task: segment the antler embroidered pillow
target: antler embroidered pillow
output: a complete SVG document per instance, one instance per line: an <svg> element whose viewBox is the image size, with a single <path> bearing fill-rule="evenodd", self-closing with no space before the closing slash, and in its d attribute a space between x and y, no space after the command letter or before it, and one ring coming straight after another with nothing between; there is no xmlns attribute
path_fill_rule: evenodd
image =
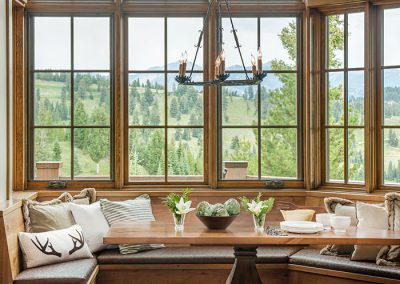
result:
<svg viewBox="0 0 400 284"><path fill-rule="evenodd" d="M82 228L78 225L75 225L66 229L59 230L40 233L27 233L23 232L19 233L19 240L24 260L24 268L31 268L51 264L86 258L91 258L93 257L86 243L82 232Z"/></svg>

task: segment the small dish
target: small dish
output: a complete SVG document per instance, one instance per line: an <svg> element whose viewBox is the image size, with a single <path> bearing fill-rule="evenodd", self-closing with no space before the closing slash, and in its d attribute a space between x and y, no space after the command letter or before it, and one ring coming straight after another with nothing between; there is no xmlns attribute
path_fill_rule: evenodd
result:
<svg viewBox="0 0 400 284"><path fill-rule="evenodd" d="M325 230L326 229L330 229L331 227L331 216L335 215L334 214L328 213L319 213L321 214L316 214L316 222L323 224Z"/></svg>
<svg viewBox="0 0 400 284"><path fill-rule="evenodd" d="M281 229L291 233L310 234L316 233L322 231L323 231L323 226L321 223L306 221L284 221L280 223L280 225Z"/></svg>

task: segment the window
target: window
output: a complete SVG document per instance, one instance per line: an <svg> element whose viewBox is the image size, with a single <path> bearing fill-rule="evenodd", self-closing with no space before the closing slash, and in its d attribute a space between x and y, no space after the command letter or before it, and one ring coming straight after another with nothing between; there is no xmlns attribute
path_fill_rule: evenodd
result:
<svg viewBox="0 0 400 284"><path fill-rule="evenodd" d="M147 182L177 183L182 182L204 182L204 119L203 115L204 103L203 88L188 86L180 86L174 80L179 71L179 61L182 52L186 49L189 60L193 60L199 33L203 26L203 17L128 17L127 21L128 35L128 83L127 93L128 102L126 111L129 118L127 138L128 174L128 183ZM203 57L201 49L194 70L193 79L201 81L203 77ZM192 62L188 62L188 72Z"/></svg>
<svg viewBox="0 0 400 284"><path fill-rule="evenodd" d="M301 144L302 136L301 113L301 77L299 33L299 17L255 17L250 18L233 18L236 30L237 29L244 61L250 77L252 78L250 62L253 54L256 58L259 46L263 54L263 70L269 73L260 86L230 87L222 87L222 92L219 98L219 175L221 180L260 180L265 179L301 180L303 176L302 169L302 148ZM245 75L238 52L231 32L232 28L228 18L223 18L222 22L223 32L223 47L226 56L227 72L232 74L229 79L244 79Z"/></svg>
<svg viewBox="0 0 400 284"><path fill-rule="evenodd" d="M382 95L383 93L382 104L381 131L381 136L383 148L383 165L382 169L383 175L383 184L395 184L398 186L400 182L400 145L399 143L400 135L400 55L398 49L400 42L399 37L395 36L398 32L397 29L400 23L400 8L394 9L385 9L383 12L383 49L381 61Z"/></svg>
<svg viewBox="0 0 400 284"><path fill-rule="evenodd" d="M364 159L364 82L364 12L326 16L327 29L325 82L326 80L325 115L325 132L326 182L333 183L357 184L364 183L365 178Z"/></svg>
<svg viewBox="0 0 400 284"><path fill-rule="evenodd" d="M30 20L30 32L31 44L29 58L29 139L30 145L29 160L29 174L30 180L112 180L112 155L110 155L112 146L112 118L113 114L112 101L111 43L110 36L112 22L110 17L60 16L39 16L31 15Z"/></svg>

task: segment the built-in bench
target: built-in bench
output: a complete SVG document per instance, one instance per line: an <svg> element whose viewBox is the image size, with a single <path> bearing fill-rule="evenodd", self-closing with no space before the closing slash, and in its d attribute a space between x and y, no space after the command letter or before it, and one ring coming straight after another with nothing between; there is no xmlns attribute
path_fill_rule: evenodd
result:
<svg viewBox="0 0 400 284"><path fill-rule="evenodd" d="M24 226L20 201L17 199L1 206L0 215L0 242L2 249L0 263L0 282L5 284L10 283L24 284L47 283L67 284L118 283L179 283L190 282L190 284L203 283L224 283L230 271L234 260L232 247L226 246L202 246L170 247L128 255L122 255L116 250L107 250L100 253L94 259L80 260L21 271L22 261L17 238L18 232L24 230ZM298 246L266 246L258 248L258 262L257 267L263 281L270 284L287 283L305 284L316 283L337 283L339 279L341 284L354 283L400 283L400 267L382 267L371 263L351 261L347 258L326 256L321 256L318 249L303 248ZM171 218L164 207L155 204L154 212L157 218ZM38 198L36 193L23 193L18 198ZM110 199L117 200L128 199L123 196L110 196ZM218 202L218 198L201 196L200 198ZM279 212L273 212L270 219L280 217ZM249 222L248 214L243 214L244 221ZM313 196L313 206L318 205ZM299 197L295 197L297 203L301 203ZM282 198L283 201L294 201L287 198ZM220 197L223 201L227 197Z"/></svg>

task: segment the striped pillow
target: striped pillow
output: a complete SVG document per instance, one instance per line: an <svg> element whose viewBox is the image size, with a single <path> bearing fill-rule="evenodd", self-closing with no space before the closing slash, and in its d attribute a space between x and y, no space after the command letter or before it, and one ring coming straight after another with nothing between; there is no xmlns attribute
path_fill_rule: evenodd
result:
<svg viewBox="0 0 400 284"><path fill-rule="evenodd" d="M139 196L135 199L131 200L116 202L112 202L106 199L101 199L100 203L102 211L110 226L115 223L127 221L155 221L152 211L150 198L147 194ZM156 249L164 247L163 245L157 244L146 244L134 245L120 244L119 249L121 254L129 254L147 250Z"/></svg>

